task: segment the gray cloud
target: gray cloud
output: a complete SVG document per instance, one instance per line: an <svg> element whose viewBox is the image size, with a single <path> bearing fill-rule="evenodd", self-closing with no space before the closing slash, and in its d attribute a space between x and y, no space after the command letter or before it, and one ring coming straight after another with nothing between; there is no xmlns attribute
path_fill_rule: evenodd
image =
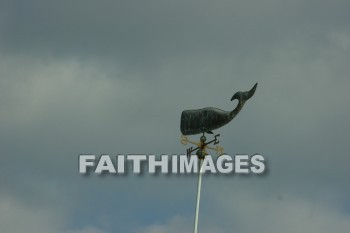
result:
<svg viewBox="0 0 350 233"><path fill-rule="evenodd" d="M347 232L350 208L348 183L349 115L348 101L350 39L348 1L334 1L237 1L203 2L125 1L26 1L1 1L0 6L0 146L1 150L0 185L1 216L9 211L20 218L30 218L21 227L12 222L0 229L7 232L26 232L29 227L44 232L174 232L191 230L192 224L196 177L168 176L79 176L77 169L77 156L82 153L102 154L131 153L182 153L186 150L179 142L179 121L182 110L211 106L229 110L235 106L229 100L236 90L249 90L255 82L260 82L256 94L232 123L221 129L221 143L227 153L262 153L268 160L269 173L265 177L220 176L204 176L201 216L202 230L219 232L244 231L278 232L282 231L305 232ZM31 212L38 213L29 217Z"/></svg>

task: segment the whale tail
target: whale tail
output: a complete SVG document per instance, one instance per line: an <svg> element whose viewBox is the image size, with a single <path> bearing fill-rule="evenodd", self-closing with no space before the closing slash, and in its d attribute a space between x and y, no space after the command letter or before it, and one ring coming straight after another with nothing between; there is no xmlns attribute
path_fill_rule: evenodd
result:
<svg viewBox="0 0 350 233"><path fill-rule="evenodd" d="M251 98L254 94L256 90L258 83L256 83L252 88L251 90L243 92L237 92L232 96L231 101L235 100L236 99L240 102L244 102Z"/></svg>
<svg viewBox="0 0 350 233"><path fill-rule="evenodd" d="M236 116L243 107L243 106L247 100L251 98L254 94L256 90L258 83L256 83L252 88L251 90L243 92L237 92L232 96L231 101L237 99L238 101L238 103L234 110L233 109L230 113L230 116L231 120Z"/></svg>

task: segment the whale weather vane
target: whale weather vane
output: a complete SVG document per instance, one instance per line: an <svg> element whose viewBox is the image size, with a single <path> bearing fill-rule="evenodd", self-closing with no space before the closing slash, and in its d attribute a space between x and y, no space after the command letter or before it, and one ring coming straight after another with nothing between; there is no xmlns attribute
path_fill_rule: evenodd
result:
<svg viewBox="0 0 350 233"><path fill-rule="evenodd" d="M239 104L231 111L226 111L216 108L210 107L193 110L184 110L181 115L180 129L182 134L181 137L181 143L185 145L190 144L196 146L195 148L191 147L186 150L188 158L195 152L199 160L199 170L201 170L202 164L205 157L207 154L207 149L215 151L219 155L223 154L223 148L218 145L220 134L214 135L214 139L206 142L206 138L205 133L209 134L213 134L213 130L220 128L233 120L243 107L246 101L254 95L257 87L257 82L251 90L243 92L239 91L232 96L231 101L237 99ZM198 225L198 216L200 199L202 171L198 172L198 180L196 204L194 228L194 233L197 233ZM202 134L198 143L189 139L186 135L195 135L198 134ZM211 144L216 145L215 147L209 145Z"/></svg>

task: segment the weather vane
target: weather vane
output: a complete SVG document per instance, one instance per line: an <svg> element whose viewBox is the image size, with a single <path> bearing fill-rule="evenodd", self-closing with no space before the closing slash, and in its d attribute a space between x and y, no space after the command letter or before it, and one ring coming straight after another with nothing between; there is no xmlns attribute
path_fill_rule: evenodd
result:
<svg viewBox="0 0 350 233"><path fill-rule="evenodd" d="M187 149L187 156L190 157L194 151L198 157L199 161L198 183L197 190L196 209L195 214L194 233L197 233L198 225L198 216L200 197L202 172L200 171L202 166L203 160L207 154L208 156L207 149L213 150L219 155L223 154L223 148L218 145L219 141L218 138L221 134L216 134L213 140L206 142L206 138L205 133L209 134L213 134L212 131L221 127L232 121L235 116L241 111L246 101L253 96L257 87L257 82L251 90L243 92L237 92L232 96L231 101L237 99L239 104L231 111L226 111L211 107L194 110L184 110L181 115L181 120L180 127L182 134L181 139L181 143L185 145L189 143L197 147L191 147ZM194 135L196 134L202 134L199 142L192 141L185 135ZM209 145L211 144L216 145L215 147Z"/></svg>

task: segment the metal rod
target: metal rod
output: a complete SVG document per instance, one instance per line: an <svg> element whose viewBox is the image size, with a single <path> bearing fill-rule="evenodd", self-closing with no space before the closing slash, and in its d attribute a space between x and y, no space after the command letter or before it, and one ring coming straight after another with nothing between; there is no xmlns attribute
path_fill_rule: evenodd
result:
<svg viewBox="0 0 350 233"><path fill-rule="evenodd" d="M203 159L199 159L199 165L198 182L197 190L196 205L195 216L194 229L194 233L197 233L198 226L198 222L199 206L200 202L201 186L202 174L201 169L203 161Z"/></svg>

